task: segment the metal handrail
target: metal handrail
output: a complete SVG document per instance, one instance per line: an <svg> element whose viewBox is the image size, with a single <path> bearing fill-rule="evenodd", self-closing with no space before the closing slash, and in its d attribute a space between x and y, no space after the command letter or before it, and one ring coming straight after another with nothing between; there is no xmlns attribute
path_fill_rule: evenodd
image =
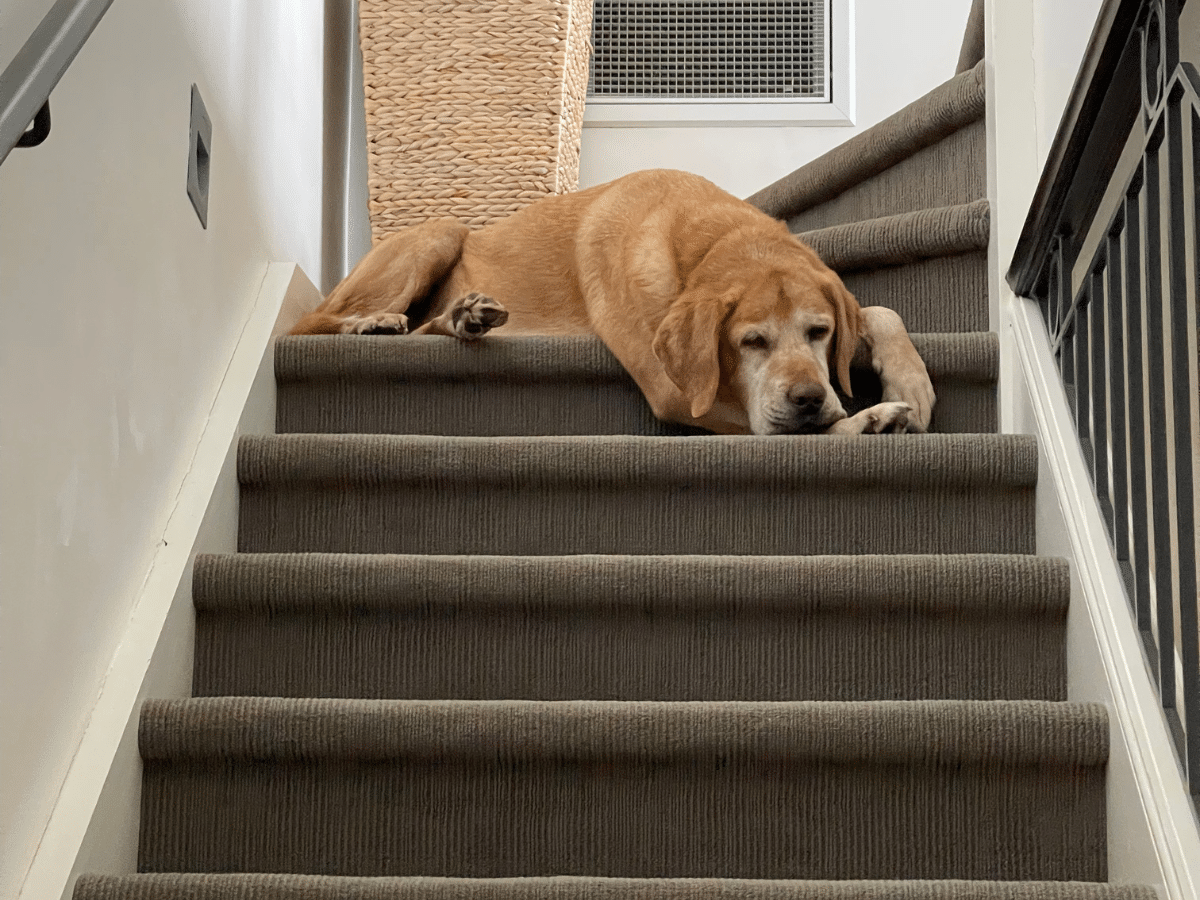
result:
<svg viewBox="0 0 1200 900"><path fill-rule="evenodd" d="M11 62L0 76L0 165L19 143L43 108L48 121L48 100L51 93L114 0L57 0Z"/></svg>
<svg viewBox="0 0 1200 900"><path fill-rule="evenodd" d="M1096 29L1106 47L1091 47L1088 56L1107 63L1083 67L1049 162L1007 278L1014 290L1039 302L1100 507L1193 799L1200 805L1200 601L1197 530L1200 517L1200 406L1200 353L1197 330L1200 284L1200 78L1194 63L1180 57L1179 22L1184 0L1109 0L1101 14L1101 22L1125 21L1127 26Z"/></svg>

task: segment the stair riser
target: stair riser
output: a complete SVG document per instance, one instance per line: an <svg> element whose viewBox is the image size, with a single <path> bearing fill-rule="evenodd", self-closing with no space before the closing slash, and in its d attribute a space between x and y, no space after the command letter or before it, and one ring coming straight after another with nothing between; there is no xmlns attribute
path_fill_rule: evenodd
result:
<svg viewBox="0 0 1200 900"><path fill-rule="evenodd" d="M837 765L729 758L539 762L403 758L385 762L189 764L175 767L153 760L145 767L139 871L272 871L297 873L490 877L577 874L627 877L854 878L925 878L1103 880L1105 876L1104 768L919 767L882 764ZM354 809L351 821L339 812Z"/></svg>
<svg viewBox="0 0 1200 900"><path fill-rule="evenodd" d="M974 252L949 257L934 258L905 265L868 270L839 273L847 287L863 305L877 305L891 308L899 314L910 332L965 332L988 330L987 252Z"/></svg>
<svg viewBox="0 0 1200 900"><path fill-rule="evenodd" d="M351 614L321 611L263 615L198 614L194 695L441 699L796 700L950 699L1065 699L1062 615L1049 614L991 618L871 609L869 602L860 609L802 615L779 609L702 611L572 607L459 605L448 603L392 610L364 609Z"/></svg>
<svg viewBox="0 0 1200 900"><path fill-rule="evenodd" d="M680 435L689 430L656 420L633 380L505 383L482 379L475 381L391 381L291 382L279 386L277 413L277 433L336 433L492 436L621 434L642 435Z"/></svg>
<svg viewBox="0 0 1200 900"><path fill-rule="evenodd" d="M288 382L278 388L277 433L335 433L491 436L618 434L643 435L680 435L691 430L656 420L633 380L521 383L503 383L482 379L475 381L392 381ZM944 433L992 433L996 431L995 383L933 376L937 400L930 431ZM879 397L879 381L865 372L855 384L855 398L862 401Z"/></svg>
<svg viewBox="0 0 1200 900"><path fill-rule="evenodd" d="M771 555L944 553L1033 553L1034 488L988 486L953 488L873 486L760 484L741 487L701 483L672 486L632 479L623 483L601 482L592 487L530 485L515 489L472 481L438 484L422 481L366 485L310 482L246 485L242 486L239 547L241 552L326 552L532 555L591 553L614 554L745 554Z"/></svg>
<svg viewBox="0 0 1200 900"><path fill-rule="evenodd" d="M881 173L858 184L834 199L813 207L788 219L789 228L794 231L809 230L926 209L968 203L987 195L986 174L986 124L982 119L951 134L941 141L916 153Z"/></svg>

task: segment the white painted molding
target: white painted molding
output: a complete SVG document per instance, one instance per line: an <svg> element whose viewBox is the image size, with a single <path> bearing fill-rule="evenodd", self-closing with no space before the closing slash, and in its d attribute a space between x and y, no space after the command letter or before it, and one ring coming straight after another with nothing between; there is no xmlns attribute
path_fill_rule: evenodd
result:
<svg viewBox="0 0 1200 900"><path fill-rule="evenodd" d="M992 203L992 226L990 235L989 330L999 331L1003 276L1013 252L1038 181L1041 167L1037 157L1035 117L1038 96L1034 66L1030 64L1030 51L1035 35L1035 12L1032 0L985 0L985 76L988 101L986 111L988 196Z"/></svg>
<svg viewBox="0 0 1200 900"><path fill-rule="evenodd" d="M21 890L19 900L69 899L76 877L84 871L116 874L136 871L141 769L137 746L138 717L142 700L148 697L190 697L194 622L191 603L191 571L197 552L230 552L236 548L237 504L236 449L240 434L274 433L273 341L320 301L320 295L302 270L294 264L274 263L267 265L262 282L223 377L198 444L183 477L149 571L136 600L127 629L115 653Z"/></svg>
<svg viewBox="0 0 1200 900"><path fill-rule="evenodd" d="M1034 302L1009 295L1006 302L1007 336L1011 339L1036 421L1043 469L1052 479L1072 552L1072 565L1079 582L1109 690L1114 753L1127 755L1162 883L1158 886L1165 900L1196 900L1200 895L1200 831L1142 648L1141 641L1094 493L1039 310Z"/></svg>

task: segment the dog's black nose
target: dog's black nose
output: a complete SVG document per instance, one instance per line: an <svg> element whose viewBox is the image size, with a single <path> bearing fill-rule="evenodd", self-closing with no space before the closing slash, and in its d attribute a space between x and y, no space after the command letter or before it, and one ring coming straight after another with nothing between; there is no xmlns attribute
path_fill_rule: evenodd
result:
<svg viewBox="0 0 1200 900"><path fill-rule="evenodd" d="M810 415L815 414L822 406L825 396L825 391L821 385L813 383L803 383L791 386L787 392L787 399L801 414Z"/></svg>

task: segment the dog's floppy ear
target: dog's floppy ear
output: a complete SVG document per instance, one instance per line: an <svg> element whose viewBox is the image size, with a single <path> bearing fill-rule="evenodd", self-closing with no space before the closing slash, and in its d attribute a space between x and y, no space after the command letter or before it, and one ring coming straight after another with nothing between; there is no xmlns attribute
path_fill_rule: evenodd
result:
<svg viewBox="0 0 1200 900"><path fill-rule="evenodd" d="M734 298L732 294L718 295L692 291L678 297L659 326L653 341L653 351L668 376L688 401L692 418L700 418L713 407L720 382L719 344L722 327L734 304Z"/></svg>
<svg viewBox="0 0 1200 900"><path fill-rule="evenodd" d="M835 308L836 326L831 354L838 381L846 395L852 397L850 374L850 365L862 336L862 318L861 309L855 297L845 287L836 275L824 287L825 292Z"/></svg>

